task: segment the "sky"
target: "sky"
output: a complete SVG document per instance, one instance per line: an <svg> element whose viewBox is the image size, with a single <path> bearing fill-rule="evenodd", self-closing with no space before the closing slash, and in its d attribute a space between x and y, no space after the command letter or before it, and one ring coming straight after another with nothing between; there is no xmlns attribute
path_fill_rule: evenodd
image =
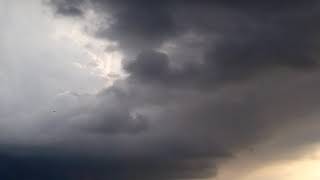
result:
<svg viewBox="0 0 320 180"><path fill-rule="evenodd" d="M319 34L320 3L315 0L285 0L281 1L267 0L256 1L252 0L167 0L159 1L137 0L0 0L0 179L21 180L103 180L107 179L120 180L285 180L318 180L320 176L320 128L319 115L320 103Z"/></svg>

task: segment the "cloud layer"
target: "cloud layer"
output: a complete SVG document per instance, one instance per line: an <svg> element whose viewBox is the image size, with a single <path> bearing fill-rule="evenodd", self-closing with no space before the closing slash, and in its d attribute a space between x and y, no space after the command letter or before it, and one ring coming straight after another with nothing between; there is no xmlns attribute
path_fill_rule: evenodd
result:
<svg viewBox="0 0 320 180"><path fill-rule="evenodd" d="M167 0L154 2L145 0L51 0L48 4L56 14L81 20L90 11L94 11L103 24L98 24L92 36L102 40L116 42L113 51L121 52L124 57L123 69L129 74L127 78L116 81L113 86L103 90L95 95L65 94L60 102L56 102L54 115L40 113L32 118L40 120L35 131L28 132L26 139L18 140L15 145L3 146L0 161L8 162L3 171L5 178L18 179L25 177L32 179L113 179L126 180L130 179L149 180L193 179L214 177L220 164L227 158L232 158L235 154L256 144L262 144L275 134L282 133L289 148L285 148L285 152L289 153L304 145L305 141L291 139L296 136L308 138L307 144L318 142L316 129L307 131L311 124L320 128L318 121L307 118L316 113L320 106L318 57L319 5L317 1L253 1L191 0L187 1ZM294 134L291 130L296 125L301 127L301 135ZM21 148L27 153L20 153Z"/></svg>

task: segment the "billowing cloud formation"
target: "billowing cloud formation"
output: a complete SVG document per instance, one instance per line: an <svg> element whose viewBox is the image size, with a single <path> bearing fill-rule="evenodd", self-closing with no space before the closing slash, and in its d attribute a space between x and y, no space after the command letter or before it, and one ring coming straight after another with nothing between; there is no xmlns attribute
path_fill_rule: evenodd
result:
<svg viewBox="0 0 320 180"><path fill-rule="evenodd" d="M11 154L0 157L10 165L6 167L22 173L21 177L9 170L4 173L6 178L17 179L28 176L32 179L114 179L125 180L130 179L149 180L206 178L214 176L221 159L231 157L238 152L255 144L263 143L267 139L272 138L272 134L282 132L291 142L290 135L292 126L299 125L303 131L311 124L320 127L316 120L306 120L308 116L315 113L320 108L318 59L319 5L317 1L253 1L191 0L187 1L173 0L155 1L139 0L52 0L50 4L56 12L62 15L81 18L88 11L93 10L100 18L105 19L106 24L99 24L93 36L118 43L117 51L121 51L125 57L124 68L129 75L126 79L119 80L111 87L95 95L80 95L66 107L66 103L59 104L54 117L42 114L34 118L44 120L32 137L45 133L49 138L35 137L39 141L57 149L41 151L30 149L26 155L10 150ZM302 135L302 137L317 136L317 132L313 131ZM306 143L298 141L290 147L298 147ZM308 144L319 140L316 138L309 138Z"/></svg>

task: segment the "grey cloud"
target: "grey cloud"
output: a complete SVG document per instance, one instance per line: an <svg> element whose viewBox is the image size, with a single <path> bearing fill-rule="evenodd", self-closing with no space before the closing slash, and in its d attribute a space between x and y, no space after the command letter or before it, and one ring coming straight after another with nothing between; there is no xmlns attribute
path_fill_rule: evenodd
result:
<svg viewBox="0 0 320 180"><path fill-rule="evenodd" d="M314 67L318 65L315 54L319 41L314 37L318 35L319 26L316 21L319 16L317 2L313 1L304 2L300 1L288 2L263 1L258 3L253 1L236 2L232 1L185 1L164 1L153 3L146 1L91 1L98 6L97 12L109 14L114 20L108 28L101 27L97 33L97 37L110 39L119 43L122 51L126 52L127 59L134 59L137 54L137 60L141 61L138 54L142 52L142 56L147 51L159 49L166 43L172 42L178 46L168 54L168 61L172 61L171 56L175 54L174 61L181 64L179 72L172 73L169 69L167 76L161 71L162 75L154 76L156 82L159 77L159 82L164 81L164 75L167 79L174 79L175 85L187 80L184 84L213 84L218 81L237 80L253 76L257 72L280 66L285 66L296 68ZM183 35L190 33L201 39L195 47L189 48L195 39L188 41ZM187 55L190 51L198 56ZM156 54L154 58L149 55L148 59L157 59ZM184 65L186 57L191 59ZM145 77L139 76L143 79L152 77ZM181 52L178 56L177 51Z"/></svg>
<svg viewBox="0 0 320 180"><path fill-rule="evenodd" d="M320 104L320 98L314 95L320 88L316 85L319 81L318 76L319 72L307 73L290 70L286 72L280 71L268 72L253 79L237 83L225 85L216 91L207 91L184 89L171 89L145 85L145 83L126 81L117 83L113 88L101 93L98 97L101 104L91 107L93 111L79 111L79 113L88 116L83 119L78 117L78 112L66 119L71 119L76 124L71 124L67 132L75 135L72 131L79 128L77 122L83 125L78 138L71 137L69 141L57 140L64 142L60 144L67 145L74 152L81 152L93 157L98 154L102 157L99 162L108 164L100 168L102 172L112 170L112 172L104 174L96 178L111 178L128 179L134 173L138 179L187 179L214 176L219 159L230 158L236 152L266 140L274 133L281 133L285 135L291 125L299 124L302 129L310 123L319 124L315 121L308 120L308 116L317 110ZM134 133L126 128L131 126L130 119L124 114L131 111L137 111L146 118L147 125L144 130ZM93 176L99 174L95 171L89 171L88 174ZM120 129L114 130L112 123L116 123ZM82 124L82 120L87 120L88 124ZM65 148L58 143L55 147ZM124 119L118 117L119 112ZM99 129L91 129L92 125ZM305 140L301 142L296 144L304 144ZM63 122L59 127L67 124ZM100 118L99 122L94 120ZM78 147L82 147L79 151Z"/></svg>
<svg viewBox="0 0 320 180"><path fill-rule="evenodd" d="M170 71L169 66L169 59L167 55L166 54L153 51L148 51L150 52L145 52L140 54L135 61L127 65L125 69L134 77L131 78L136 78L144 80L150 80L167 81L169 80L167 76L169 76Z"/></svg>
<svg viewBox="0 0 320 180"><path fill-rule="evenodd" d="M318 72L309 73L290 71L286 72L278 72L268 73L255 79L235 84L226 85L215 91L203 91L186 89L182 90L163 88L155 86L149 86L144 83L126 81L117 83L113 88L109 89L95 97L94 104L83 102L84 106L78 110L67 110L67 115L62 115L48 126L40 127L40 134L53 133L55 138L53 142L44 140L49 148L42 151L33 150L22 146L14 147L27 154L23 157L13 150L3 153L3 157L12 163L7 166L9 170L5 173L4 177L20 177L16 172L22 172L26 177L35 178L40 177L44 178L77 179L81 177L90 177L96 179L110 178L125 179L179 179L202 178L214 176L220 159L229 158L240 149L248 148L256 143L260 143L269 138L273 133L280 132L285 134L289 125L299 124L301 128L308 127L309 123L319 124L305 118L320 107L320 98L314 95L320 88L316 85L319 81ZM139 112L147 124L142 131L132 132L132 120L126 112ZM42 137L33 137L33 142ZM57 130L58 135L54 133L54 126ZM78 102L75 107L81 107ZM29 144L29 140L23 142ZM43 156L40 152L45 152ZM81 101L85 100L82 96Z"/></svg>
<svg viewBox="0 0 320 180"><path fill-rule="evenodd" d="M120 179L150 179L154 180L167 179L173 179L185 177L193 177L190 173L190 164L193 163L193 167L197 169L201 169L202 173L211 174L215 171L211 169L206 172L203 170L207 167L207 163L203 160L195 161L177 161L174 159L168 159L164 157L155 161L152 159L129 159L131 161L112 158L86 158L75 155L71 155L67 153L63 154L48 153L48 149L44 151L47 152L42 154L43 150L34 148L28 150L32 152L27 155L20 155L20 156L4 153L2 152L0 156L1 163L1 177L16 180L27 177L32 180L49 179L47 180L64 179L85 179L89 178L94 179L103 179L107 178ZM178 169L184 170L178 174L176 173ZM9 149L13 152L13 147Z"/></svg>
<svg viewBox="0 0 320 180"><path fill-rule="evenodd" d="M5 177L15 178L12 169L17 169L35 180L38 173L44 177L56 177L62 179L76 179L88 176L95 179L177 179L206 178L215 175L220 159L229 158L241 150L258 143L262 143L274 133L281 132L285 135L292 124L297 124L306 129L310 123L319 124L306 118L319 109L319 69L317 68L318 30L319 7L316 1L262 1L258 2L249 0L243 1L161 1L153 2L144 0L132 1L125 0L121 1L106 0L76 1L52 1L60 14L75 16L71 9L85 8L82 3L92 2L92 8L103 18L106 14L111 15L112 21L109 28L100 27L96 33L96 37L116 41L127 60L124 68L129 74L128 78L115 82L114 86L86 99L79 95L79 102L74 103L70 109L65 108L64 104L59 106L63 112L58 111L54 118L44 114L36 119L50 119L36 133L48 133L57 139L43 140L63 153L62 158L66 162L60 162L56 154L49 154L39 158L34 154L22 159L15 154L9 158L4 155L4 159L12 163ZM92 158L98 156L98 160L79 162L88 157ZM67 160L75 153L81 153L76 159ZM173 48L164 49L169 43Z"/></svg>
<svg viewBox="0 0 320 180"><path fill-rule="evenodd" d="M83 0L74 0L66 1L62 0L59 0L55 1L47 1L57 8L55 9L56 13L65 15L70 16L82 16L84 12L83 11L81 8L82 3L86 2Z"/></svg>
<svg viewBox="0 0 320 180"><path fill-rule="evenodd" d="M104 109L98 108L92 112L85 112L88 114L92 113L92 116L87 116L76 118L78 122L75 122L77 127L78 126L84 130L89 132L98 133L100 132L104 134L116 135L119 134L133 134L142 133L148 129L148 123L147 119L143 116L139 114L134 114L134 112L130 112L130 110L120 106L121 107L111 108L105 107Z"/></svg>

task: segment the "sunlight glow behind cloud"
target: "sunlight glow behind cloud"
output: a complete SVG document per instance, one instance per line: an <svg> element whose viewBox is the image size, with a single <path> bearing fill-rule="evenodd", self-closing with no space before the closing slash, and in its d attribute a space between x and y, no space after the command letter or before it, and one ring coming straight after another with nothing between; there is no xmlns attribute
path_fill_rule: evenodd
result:
<svg viewBox="0 0 320 180"><path fill-rule="evenodd" d="M228 180L232 179L243 180L271 180L269 179L276 180L320 180L320 171L319 173L320 166L320 145L315 147L310 147L310 149L302 153L298 158L290 160L286 160L278 161L268 163L262 162L266 164L262 166L260 161L257 166L254 164L258 162L256 162L251 165L247 161L247 164L239 163L237 167L231 169L228 166L224 167L218 177L213 180ZM244 166L248 166L247 168Z"/></svg>
<svg viewBox="0 0 320 180"><path fill-rule="evenodd" d="M115 80L125 77L124 73L121 66L123 56L120 51L116 51L117 43L99 39L93 37L87 34L89 33L82 30L85 29L88 31L94 31L95 27L95 23L93 22L99 21L93 12L90 11L86 13L86 20L78 22L72 19L56 19L56 30L53 35L54 39L65 39L72 42L86 53L84 54L89 57L91 61L87 63L74 62L73 64L77 67L86 71L91 74L102 78L106 80L106 86L112 85Z"/></svg>

